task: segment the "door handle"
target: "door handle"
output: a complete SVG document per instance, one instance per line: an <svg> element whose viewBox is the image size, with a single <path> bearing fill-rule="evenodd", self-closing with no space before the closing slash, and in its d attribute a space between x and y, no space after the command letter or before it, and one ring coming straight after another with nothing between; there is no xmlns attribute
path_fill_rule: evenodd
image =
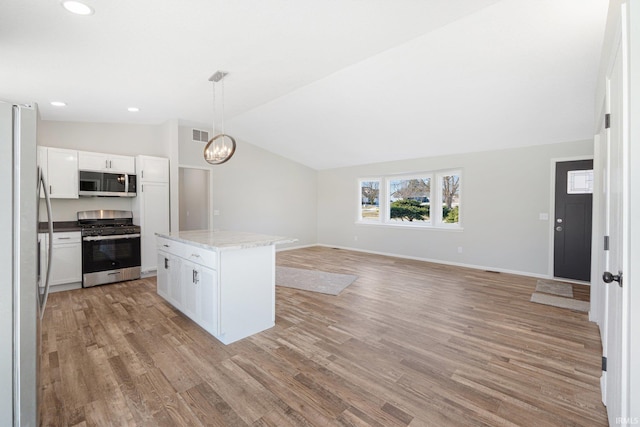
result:
<svg viewBox="0 0 640 427"><path fill-rule="evenodd" d="M558 231L558 232L563 230L562 226L558 226L554 229L557 231Z"/></svg>
<svg viewBox="0 0 640 427"><path fill-rule="evenodd" d="M610 283L614 281L618 282L619 286L622 287L623 281L623 276L621 271L619 271L617 275L613 275L613 274L607 271L608 272L604 272L602 278L605 283Z"/></svg>

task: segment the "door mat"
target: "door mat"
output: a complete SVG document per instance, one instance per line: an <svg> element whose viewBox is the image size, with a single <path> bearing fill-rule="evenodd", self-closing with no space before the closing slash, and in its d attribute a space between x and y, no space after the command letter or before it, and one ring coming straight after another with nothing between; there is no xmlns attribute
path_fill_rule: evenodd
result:
<svg viewBox="0 0 640 427"><path fill-rule="evenodd" d="M575 310L585 312L589 312L590 303L586 301L582 301L544 293L534 292L531 297L530 301L536 303Z"/></svg>
<svg viewBox="0 0 640 427"><path fill-rule="evenodd" d="M286 287L315 292L332 295L337 295L348 286L356 280L358 276L352 275L333 273L287 267L276 266L276 285Z"/></svg>
<svg viewBox="0 0 640 427"><path fill-rule="evenodd" d="M536 292L539 292L547 294L556 295L569 298L573 298L573 288L570 283L539 279L536 286Z"/></svg>

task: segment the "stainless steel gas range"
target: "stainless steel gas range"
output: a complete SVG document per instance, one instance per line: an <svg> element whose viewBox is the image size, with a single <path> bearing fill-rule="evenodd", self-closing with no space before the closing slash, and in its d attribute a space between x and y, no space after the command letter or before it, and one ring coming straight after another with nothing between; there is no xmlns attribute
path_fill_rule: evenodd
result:
<svg viewBox="0 0 640 427"><path fill-rule="evenodd" d="M89 287L104 284L136 279L140 278L141 252L140 227L133 224L133 215L131 211L106 210L95 210L77 212L78 223L81 227L82 241L82 287Z"/></svg>

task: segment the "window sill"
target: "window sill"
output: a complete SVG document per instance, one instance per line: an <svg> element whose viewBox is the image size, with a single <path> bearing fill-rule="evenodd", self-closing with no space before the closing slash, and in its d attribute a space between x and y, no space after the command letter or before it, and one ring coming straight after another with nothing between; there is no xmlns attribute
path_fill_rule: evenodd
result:
<svg viewBox="0 0 640 427"><path fill-rule="evenodd" d="M354 222L358 226L369 226L400 229L403 228L417 229L432 230L445 231L460 232L464 230L462 226L458 224L444 225L436 225L428 224L422 225L412 224L408 222L403 224L401 223L396 224L392 223L388 223L369 221L360 221L362 220Z"/></svg>

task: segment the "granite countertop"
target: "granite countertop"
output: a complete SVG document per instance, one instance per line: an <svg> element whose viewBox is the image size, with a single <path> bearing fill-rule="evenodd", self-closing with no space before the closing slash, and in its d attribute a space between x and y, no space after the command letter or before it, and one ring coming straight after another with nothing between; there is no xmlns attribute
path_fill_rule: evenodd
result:
<svg viewBox="0 0 640 427"><path fill-rule="evenodd" d="M79 226L77 221L53 221L53 232L66 232L81 231L81 227ZM46 222L39 222L38 227L38 232L47 232L48 223Z"/></svg>
<svg viewBox="0 0 640 427"><path fill-rule="evenodd" d="M158 236L176 241L201 247L205 249L218 249L222 250L235 249L242 249L279 244L290 243L297 241L297 239L278 236L267 235L245 232L241 232L222 230L198 230L196 231L189 231L173 232L168 234L160 233L156 233Z"/></svg>

